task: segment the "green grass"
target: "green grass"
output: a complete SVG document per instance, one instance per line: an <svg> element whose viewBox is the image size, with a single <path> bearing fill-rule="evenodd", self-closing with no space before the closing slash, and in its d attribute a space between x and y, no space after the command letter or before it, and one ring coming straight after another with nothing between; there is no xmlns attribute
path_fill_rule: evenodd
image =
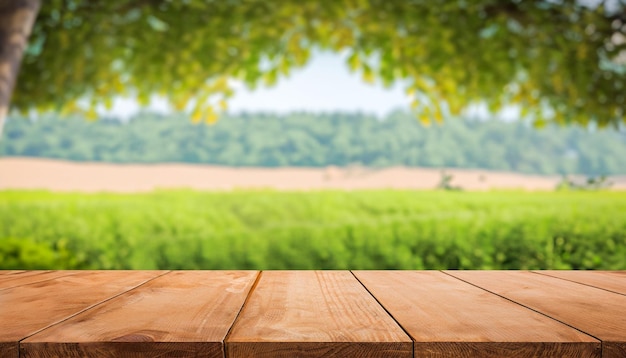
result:
<svg viewBox="0 0 626 358"><path fill-rule="evenodd" d="M145 194L62 194L34 191L0 191L0 269L7 269L381 269L626 269L626 192L434 192L381 190L348 192L336 191L293 192L255 191L213 192L179 191L162 191Z"/></svg>

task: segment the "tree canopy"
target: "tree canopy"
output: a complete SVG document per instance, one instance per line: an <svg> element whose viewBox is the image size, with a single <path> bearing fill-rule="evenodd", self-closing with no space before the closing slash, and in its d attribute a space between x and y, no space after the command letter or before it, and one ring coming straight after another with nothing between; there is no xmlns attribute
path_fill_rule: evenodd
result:
<svg viewBox="0 0 626 358"><path fill-rule="evenodd" d="M27 110L35 106L42 110L57 109L72 111L84 107L94 116L97 103L111 104L112 99L120 95L133 97L146 104L154 94L166 97L177 109L190 111L193 120L213 122L233 92L229 80L241 80L252 87L262 84L270 85L306 63L316 48L346 53L348 65L368 82L379 80L386 85L398 80L404 83L418 117L424 121L439 120L449 114L458 114L470 104L484 102L494 111L508 105L518 105L540 125L546 122L609 125L626 124L626 6L623 0L607 1L547 0L543 1L487 0L414 0L410 1L362 0L309 1L293 0L269 1L257 0L48 0L43 2L25 53L12 104L15 109Z"/></svg>

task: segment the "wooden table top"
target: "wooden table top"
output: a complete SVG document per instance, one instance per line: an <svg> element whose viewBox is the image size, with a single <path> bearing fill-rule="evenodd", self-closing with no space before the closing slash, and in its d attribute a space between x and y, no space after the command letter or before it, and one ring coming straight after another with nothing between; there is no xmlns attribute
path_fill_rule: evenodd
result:
<svg viewBox="0 0 626 358"><path fill-rule="evenodd" d="M242 271L0 271L0 357L379 357L626 357L626 271Z"/></svg>

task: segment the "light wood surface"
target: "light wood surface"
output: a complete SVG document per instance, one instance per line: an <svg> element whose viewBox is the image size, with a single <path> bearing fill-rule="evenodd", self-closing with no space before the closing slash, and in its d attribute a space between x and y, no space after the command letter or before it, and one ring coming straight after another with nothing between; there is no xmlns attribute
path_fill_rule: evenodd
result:
<svg viewBox="0 0 626 358"><path fill-rule="evenodd" d="M504 356L527 357L547 356L572 357L600 357L601 353L599 341L570 327L438 271L355 271L354 274L408 333L415 340L415 357L500 357Z"/></svg>
<svg viewBox="0 0 626 358"><path fill-rule="evenodd" d="M0 291L0 320L3 326L0 330L0 346L15 346L17 342L47 327L70 317L117 294L122 293L163 273L152 271L127 272L121 271L107 271L88 272L64 276L53 279L5 289Z"/></svg>
<svg viewBox="0 0 626 358"><path fill-rule="evenodd" d="M49 280L78 273L78 271L1 271L0 278L0 290L8 288L22 286L37 282Z"/></svg>
<svg viewBox="0 0 626 358"><path fill-rule="evenodd" d="M532 272L516 271L448 271L449 274L509 299L574 327L601 340L602 342L603 357L626 357L626 296L581 284Z"/></svg>
<svg viewBox="0 0 626 358"><path fill-rule="evenodd" d="M74 356L87 357L117 356L132 357L153 356L172 357L224 357L223 341L242 306L257 276L257 271L179 271L166 274L100 305L22 341L22 357Z"/></svg>
<svg viewBox="0 0 626 358"><path fill-rule="evenodd" d="M107 357L465 357L626 357L626 294L622 293L626 272L557 271L289 271L50 271L0 270L0 358Z"/></svg>
<svg viewBox="0 0 626 358"><path fill-rule="evenodd" d="M542 274L584 284L591 286L626 295L626 271L567 271L561 270L557 271L544 270L546 271L534 271L535 273Z"/></svg>
<svg viewBox="0 0 626 358"><path fill-rule="evenodd" d="M261 275L257 285L245 305L226 342L227 357L412 357L412 341L349 271L265 271Z"/></svg>

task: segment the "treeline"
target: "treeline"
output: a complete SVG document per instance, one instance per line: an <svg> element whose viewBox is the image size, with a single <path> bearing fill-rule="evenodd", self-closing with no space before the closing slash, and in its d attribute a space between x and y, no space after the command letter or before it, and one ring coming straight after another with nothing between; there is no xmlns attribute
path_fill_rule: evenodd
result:
<svg viewBox="0 0 626 358"><path fill-rule="evenodd" d="M126 122L110 117L91 123L80 118L57 118L52 115L40 117L36 120L14 117L7 122L5 135L0 142L0 154L7 156L30 156L85 161L99 161L124 163L186 162L238 166L305 166L309 167L358 165L380 167L401 165L427 167L478 168L540 174L565 174L606 175L626 173L626 134L612 130L588 130L577 127L552 127L536 129L525 122L506 122L498 120L448 120L443 125L421 126L411 114L397 111L382 119L357 113L329 113L325 114L295 113L284 115L245 113L225 116L215 125L194 125L183 115L164 115L152 113L140 113Z"/></svg>

